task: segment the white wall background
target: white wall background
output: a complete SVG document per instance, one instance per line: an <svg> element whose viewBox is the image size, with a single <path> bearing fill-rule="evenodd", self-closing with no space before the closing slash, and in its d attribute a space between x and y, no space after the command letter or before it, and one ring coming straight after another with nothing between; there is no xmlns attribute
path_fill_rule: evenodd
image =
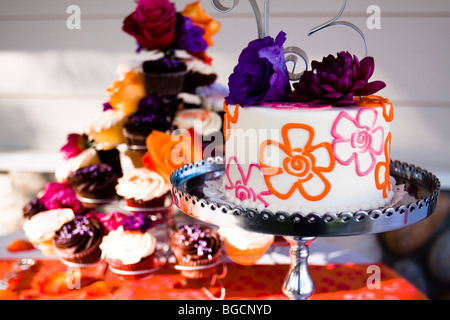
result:
<svg viewBox="0 0 450 320"><path fill-rule="evenodd" d="M117 77L116 68L121 63L137 59L145 59L145 53L136 54L134 39L121 31L122 21L135 7L134 0L0 0L0 169L51 170L57 164L58 158L54 156L65 141L68 132L80 132L87 121L101 112L103 102L108 101L104 91ZM449 58L450 0L349 0L341 19L354 23L365 33L370 54L376 60L376 70L372 79L383 80L388 85L380 94L389 98L395 106L395 117L392 127L392 158L418 165L435 173L446 188L450 188L450 62ZM328 28L310 37L306 35L309 29L328 20L337 14L342 5L341 0L272 0L270 7L270 35L275 36L281 29L288 34L287 45L296 45L306 51L310 59L320 59L325 55L344 50L363 56L363 45L355 32L343 27ZM234 10L227 14L217 13L208 0L201 0L203 8L222 24L221 31L214 37L215 45L208 50L219 75L218 82L225 85L241 51L251 39L256 38L256 24L248 1L242 0ZM69 30L66 25L69 14L65 12L70 4L81 8L81 29ZM371 4L381 7L381 29L369 30L365 24L370 15L366 11ZM181 11L189 0L174 0L177 9Z"/></svg>

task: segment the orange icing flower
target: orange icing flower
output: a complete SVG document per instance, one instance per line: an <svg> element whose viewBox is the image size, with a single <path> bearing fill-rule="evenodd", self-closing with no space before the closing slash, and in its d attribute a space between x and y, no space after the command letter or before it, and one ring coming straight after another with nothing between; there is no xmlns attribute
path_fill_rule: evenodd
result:
<svg viewBox="0 0 450 320"><path fill-rule="evenodd" d="M375 170L375 182L377 189L382 190L383 192L383 197L387 199L388 191L391 191L390 176L389 166L390 164L390 155L391 137L391 133L389 133L385 141L384 147L385 157L385 162L380 162L376 165Z"/></svg>
<svg viewBox="0 0 450 320"><path fill-rule="evenodd" d="M142 74L133 71L129 71L124 75L122 79L113 82L106 92L111 97L109 102L114 109L121 110L127 116L131 115L137 111L139 101L146 96L145 86L144 81Z"/></svg>
<svg viewBox="0 0 450 320"><path fill-rule="evenodd" d="M228 130L230 129L231 123L236 123L238 119L239 115L239 105L236 105L234 115L231 115L231 114L225 101L224 101L223 105L224 115L223 131L225 138L226 142L229 138L229 132Z"/></svg>
<svg viewBox="0 0 450 320"><path fill-rule="evenodd" d="M260 147L260 164L265 174L264 177L266 184L271 192L279 198L284 200L290 198L297 189L303 197L310 201L315 201L323 199L331 189L331 185L325 177L323 173L332 171L335 166L335 160L331 144L327 142L323 142L316 145L312 144L314 137L314 128L300 123L291 123L283 126L281 131L282 135L283 143L272 140L267 140L262 143ZM276 177L283 173L287 173L282 178Z"/></svg>
<svg viewBox="0 0 450 320"><path fill-rule="evenodd" d="M220 28L220 23L207 14L202 8L200 1L197 1L186 5L181 14L190 18L191 18L194 24L199 26L203 28L205 32L203 36L209 47L213 45L212 36L218 32Z"/></svg>
<svg viewBox="0 0 450 320"><path fill-rule="evenodd" d="M393 105L390 101L389 99L381 97L382 96L373 95L369 95L371 96L367 96L356 98L354 99L357 100L356 104L354 105L358 106L363 107L370 107L372 108L382 106L383 108L383 116L387 122L391 122L393 119Z"/></svg>
<svg viewBox="0 0 450 320"><path fill-rule="evenodd" d="M155 130L147 137L146 143L148 150L143 158L144 165L149 169L158 173L169 183L171 173L180 167L186 164L202 160L202 151L201 147L191 135L189 131L185 130L182 134L170 134Z"/></svg>

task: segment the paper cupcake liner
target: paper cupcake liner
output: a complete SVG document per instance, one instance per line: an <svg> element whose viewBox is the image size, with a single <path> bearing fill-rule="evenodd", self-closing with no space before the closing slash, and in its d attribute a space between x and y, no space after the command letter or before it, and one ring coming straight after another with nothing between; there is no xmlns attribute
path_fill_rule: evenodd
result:
<svg viewBox="0 0 450 320"><path fill-rule="evenodd" d="M123 271L136 271L149 270L154 269L155 265L154 261L155 255L154 253L149 256L142 258L139 262L132 264L123 264L121 260L119 259L114 259L106 258L105 260L109 265L111 267L116 270Z"/></svg>
<svg viewBox="0 0 450 320"><path fill-rule="evenodd" d="M181 72L167 73L144 73L145 79L145 86L147 94L153 94L157 93L163 95L176 95L181 92L183 88L186 71L179 71Z"/></svg>
<svg viewBox="0 0 450 320"><path fill-rule="evenodd" d="M219 250L213 257L211 260L206 259L202 259L193 261L182 261L181 257L177 257L177 264L175 268L180 271L182 276L192 279L197 279L206 278L211 276L217 273L217 268L220 264L221 260L221 250Z"/></svg>

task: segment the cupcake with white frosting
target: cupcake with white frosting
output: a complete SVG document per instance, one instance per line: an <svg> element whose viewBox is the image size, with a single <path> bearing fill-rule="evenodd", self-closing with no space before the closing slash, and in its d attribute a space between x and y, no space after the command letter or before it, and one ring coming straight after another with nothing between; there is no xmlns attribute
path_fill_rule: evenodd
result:
<svg viewBox="0 0 450 320"><path fill-rule="evenodd" d="M35 247L39 249L46 255L54 255L53 238L57 230L64 224L74 219L75 215L72 209L68 208L62 209L54 209L40 212L25 221L23 227L25 233L29 240Z"/></svg>
<svg viewBox="0 0 450 320"><path fill-rule="evenodd" d="M124 175L118 180L118 184L116 186L116 190L117 194L123 197L129 207L136 208L151 208L164 207L165 200L170 188L161 175L144 167L140 168L134 168L124 173Z"/></svg>
<svg viewBox="0 0 450 320"><path fill-rule="evenodd" d="M203 154L203 158L212 157L223 154L223 137L221 132L222 124L222 119L218 113L216 112L204 109L183 109L185 110L178 111L174 120L174 125L179 129L183 129L193 131L194 135L194 139L196 139L195 134L201 139Z"/></svg>
<svg viewBox="0 0 450 320"><path fill-rule="evenodd" d="M121 274L127 274L127 271L137 271L139 275L140 271L152 270L155 266L156 239L153 235L147 232L142 232L138 230L124 230L124 226L120 226L115 230L111 230L103 239L100 248L102 252L102 256L109 265L113 272Z"/></svg>

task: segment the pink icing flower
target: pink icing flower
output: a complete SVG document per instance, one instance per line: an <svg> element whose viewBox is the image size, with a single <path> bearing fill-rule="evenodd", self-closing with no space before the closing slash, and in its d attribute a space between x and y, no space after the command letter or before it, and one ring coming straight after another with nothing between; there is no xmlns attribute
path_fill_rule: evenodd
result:
<svg viewBox="0 0 450 320"><path fill-rule="evenodd" d="M225 172L229 183L230 184L225 186L225 189L230 190L235 190L235 194L236 198L242 201L244 200L259 201L263 203L266 208L269 204L263 199L263 196L271 195L271 191L263 191L257 194L253 189L247 185L250 177L251 172L253 168L257 168L262 174L261 168L258 164L254 163L250 164L246 175L243 170L241 165L235 156L233 156L228 159L226 168ZM234 160L240 173L241 179L237 180L233 183L229 173L229 169L230 165Z"/></svg>
<svg viewBox="0 0 450 320"><path fill-rule="evenodd" d="M359 176L365 176L374 168L376 163L375 156L383 153L384 131L380 125L376 126L378 112L371 108L364 108L359 111L354 119L345 111L341 112L333 124L332 133L334 139L332 145L336 160L343 165L348 165L354 161L355 163L356 171Z"/></svg>

